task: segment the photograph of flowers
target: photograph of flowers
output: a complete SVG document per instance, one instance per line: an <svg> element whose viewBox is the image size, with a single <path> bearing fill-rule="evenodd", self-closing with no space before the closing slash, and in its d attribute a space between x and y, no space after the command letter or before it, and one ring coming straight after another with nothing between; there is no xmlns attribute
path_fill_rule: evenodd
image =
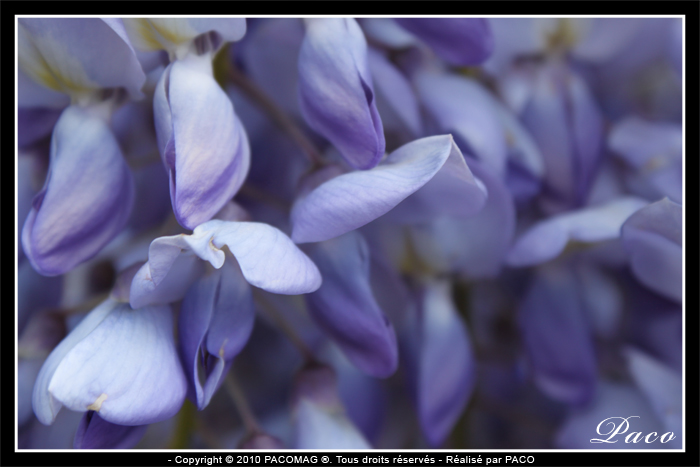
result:
<svg viewBox="0 0 700 467"><path fill-rule="evenodd" d="M281 449L684 450L684 142L683 17L50 17L17 17L16 446L18 450L87 449Z"/></svg>

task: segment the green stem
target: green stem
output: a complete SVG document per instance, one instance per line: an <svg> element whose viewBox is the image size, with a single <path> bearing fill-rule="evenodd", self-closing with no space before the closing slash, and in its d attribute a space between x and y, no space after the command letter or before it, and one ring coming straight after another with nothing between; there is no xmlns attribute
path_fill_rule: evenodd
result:
<svg viewBox="0 0 700 467"><path fill-rule="evenodd" d="M185 400L184 404L177 416L176 426L172 437L166 449L184 449L188 448L190 439L196 423L196 410L194 405L189 400Z"/></svg>

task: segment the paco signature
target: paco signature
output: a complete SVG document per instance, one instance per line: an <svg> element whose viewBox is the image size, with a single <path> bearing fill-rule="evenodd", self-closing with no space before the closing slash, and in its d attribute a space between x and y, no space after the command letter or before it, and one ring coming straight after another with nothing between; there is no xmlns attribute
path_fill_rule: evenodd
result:
<svg viewBox="0 0 700 467"><path fill-rule="evenodd" d="M619 440L613 439L618 435L625 434L630 427L629 418L641 418L638 416L630 416L626 418L622 417L610 417L604 420L598 425L596 430L599 435L608 437L605 439L594 438L589 441L592 443L615 443ZM645 443L652 443L658 440L659 436L656 432L652 432L644 436L642 432L630 432L625 438L625 443L638 443L643 439ZM673 432L667 432L660 436L660 443L666 443L676 438ZM601 427L607 422L606 426L612 425L612 428L606 433L601 432ZM621 420L618 425L614 420Z"/></svg>

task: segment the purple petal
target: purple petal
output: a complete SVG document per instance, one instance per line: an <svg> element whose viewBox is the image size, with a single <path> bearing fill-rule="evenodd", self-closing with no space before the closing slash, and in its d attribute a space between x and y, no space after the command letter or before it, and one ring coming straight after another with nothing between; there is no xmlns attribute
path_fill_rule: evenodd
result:
<svg viewBox="0 0 700 467"><path fill-rule="evenodd" d="M222 41L226 42L239 40L246 34L246 18L124 18L124 25L127 33L136 48L149 51L164 49L174 54L179 49L187 49L193 39L202 34L212 31L217 33Z"/></svg>
<svg viewBox="0 0 700 467"><path fill-rule="evenodd" d="M297 200L292 210L293 240L298 243L314 242L328 240L360 227L383 215L406 199L397 216L417 220L435 215L436 200L442 200L442 209L463 214L472 214L482 208L486 197L484 192L472 175L456 145L449 134L420 139L407 144L393 152L378 166L372 170L351 172L336 177L324 183L307 195ZM424 186L425 193L418 192L415 197L408 197ZM445 203L442 195L448 195L449 202Z"/></svg>
<svg viewBox="0 0 700 467"><path fill-rule="evenodd" d="M361 169L369 169L377 165L384 154L385 144L382 123L376 107L372 82L367 63L367 46L363 33L353 18L335 18L331 19L309 19L299 55L299 96L302 113L308 124L333 144L351 166Z"/></svg>
<svg viewBox="0 0 700 467"><path fill-rule="evenodd" d="M222 384L225 372L234 357L240 352L247 342L252 331L255 318L251 289L243 277L235 261L226 261L222 267L193 285L188 291L182 303L178 326L182 355L188 377L190 389L190 396L201 410L208 405L216 389ZM206 379L203 385L199 378L202 371ZM200 373L200 364L203 369Z"/></svg>
<svg viewBox="0 0 700 467"><path fill-rule="evenodd" d="M575 240L580 242L591 243L614 239L620 237L620 229L627 218L647 204L645 201L635 197L623 197L602 206L592 207L552 217L536 224L522 235L511 249L507 258L507 263L511 266L517 267L534 265L546 262L558 256L564 249L570 240Z"/></svg>
<svg viewBox="0 0 700 467"><path fill-rule="evenodd" d="M494 49L494 39L487 19L475 18L396 18L395 21L429 45L437 55L452 65L470 66L482 63L490 56Z"/></svg>
<svg viewBox="0 0 700 467"><path fill-rule="evenodd" d="M412 236L417 252L428 264L432 264L444 271L458 271L470 278L495 277L499 272L513 240L515 225L515 207L511 194L500 179L486 165L470 159L469 166L473 172L484 184L489 194L483 209L473 216L465 219L443 217L426 224L416 226L412 232Z"/></svg>
<svg viewBox="0 0 700 467"><path fill-rule="evenodd" d="M580 290L572 271L562 266L557 266L539 270L531 287L519 308L519 322L534 375L535 382L542 391L554 399L573 405L582 405L588 402L594 394L597 377L596 361L591 334L587 323Z"/></svg>
<svg viewBox="0 0 700 467"><path fill-rule="evenodd" d="M593 98L582 79L564 67L551 66L540 71L533 84L532 95L522 114L523 121L542 151L545 165L545 179L550 195L549 202L553 203L556 210L584 204L600 163L603 124L601 115Z"/></svg>
<svg viewBox="0 0 700 467"><path fill-rule="evenodd" d="M25 252L36 270L45 275L57 275L66 272L95 255L122 230L130 214L133 202L134 190L132 175L122 156L121 151L113 134L104 121L79 107L69 107L64 111L55 127L51 147L51 163L44 188L34 199L32 209L24 225L22 236L22 242Z"/></svg>
<svg viewBox="0 0 700 467"><path fill-rule="evenodd" d="M162 159L169 172L171 200L177 220L182 226L191 229L213 217L239 190L248 172L250 161L250 151L246 132L235 114L230 100L213 78L210 57L189 56L184 60L175 61L161 76L154 97L154 110L159 147Z"/></svg>
<svg viewBox="0 0 700 467"><path fill-rule="evenodd" d="M131 449L139 442L146 432L148 425L132 426L126 426L114 424L104 420L99 416L97 412L90 410L85 413L82 418L75 436L73 447L75 449Z"/></svg>
<svg viewBox="0 0 700 467"><path fill-rule="evenodd" d="M134 99L142 95L140 91L146 79L145 75L129 42L104 21L97 18L22 18L19 22L19 62L21 69L37 82L51 89L69 94L98 90L102 88L126 88Z"/></svg>
<svg viewBox="0 0 700 467"><path fill-rule="evenodd" d="M102 321L78 342L65 354L56 368L48 386L49 393L73 411L96 410L104 420L121 425L141 425L153 423L172 417L180 409L186 394L187 382L178 358L172 334L173 323L171 309L167 306L153 306L134 310L126 304L117 304Z"/></svg>
<svg viewBox="0 0 700 467"><path fill-rule="evenodd" d="M335 342L357 368L371 376L384 378L394 373L398 364L398 351L393 327L377 303L372 293L369 280L370 257L367 245L363 237L358 232L350 232L338 238L310 246L307 250L319 269L324 279L320 288L315 292L306 296L309 311L316 322Z"/></svg>
<svg viewBox="0 0 700 467"><path fill-rule="evenodd" d="M380 53L373 49L368 49L368 56L369 64L377 91L378 99L378 105L382 108L382 102L386 103L385 107L404 127L409 129L413 136L420 136L422 132L422 124L416 97L409 82L391 62ZM386 113L382 109L382 115ZM387 122L383 123L387 126Z"/></svg>
<svg viewBox="0 0 700 467"><path fill-rule="evenodd" d="M652 290L672 300L682 303L682 207L666 198L641 209L629 218L622 227L622 240L630 256L631 267L635 276L639 281Z"/></svg>
<svg viewBox="0 0 700 467"><path fill-rule="evenodd" d="M681 374L674 371L655 359L633 348L628 348L626 352L630 370L637 384L649 401L657 416L663 422L665 430L675 433L675 438L668 443L669 448L682 449L683 419L683 388Z"/></svg>
<svg viewBox="0 0 700 467"><path fill-rule="evenodd" d="M419 318L419 345L417 365L417 394L418 412L422 430L431 446L438 447L443 443L451 431L465 407L474 387L476 370L472 347L467 328L457 311L452 301L449 283L436 281L427 285Z"/></svg>
<svg viewBox="0 0 700 467"><path fill-rule="evenodd" d="M417 90L423 104L437 122L440 131L453 133L462 151L481 160L494 169L500 175L504 173L507 153L506 138L497 104L492 96L477 82L467 77L429 72L422 72L415 75L414 80Z"/></svg>

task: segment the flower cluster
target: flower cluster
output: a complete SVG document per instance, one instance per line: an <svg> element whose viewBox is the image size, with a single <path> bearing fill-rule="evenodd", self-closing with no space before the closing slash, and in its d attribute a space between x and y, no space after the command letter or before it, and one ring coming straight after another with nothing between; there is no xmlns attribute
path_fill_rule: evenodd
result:
<svg viewBox="0 0 700 467"><path fill-rule="evenodd" d="M682 444L682 177L682 24L680 19L291 18L29 18L18 20L18 424L20 448L452 448L680 448ZM629 416L630 432L671 434L661 438L618 438L601 421Z"/></svg>

